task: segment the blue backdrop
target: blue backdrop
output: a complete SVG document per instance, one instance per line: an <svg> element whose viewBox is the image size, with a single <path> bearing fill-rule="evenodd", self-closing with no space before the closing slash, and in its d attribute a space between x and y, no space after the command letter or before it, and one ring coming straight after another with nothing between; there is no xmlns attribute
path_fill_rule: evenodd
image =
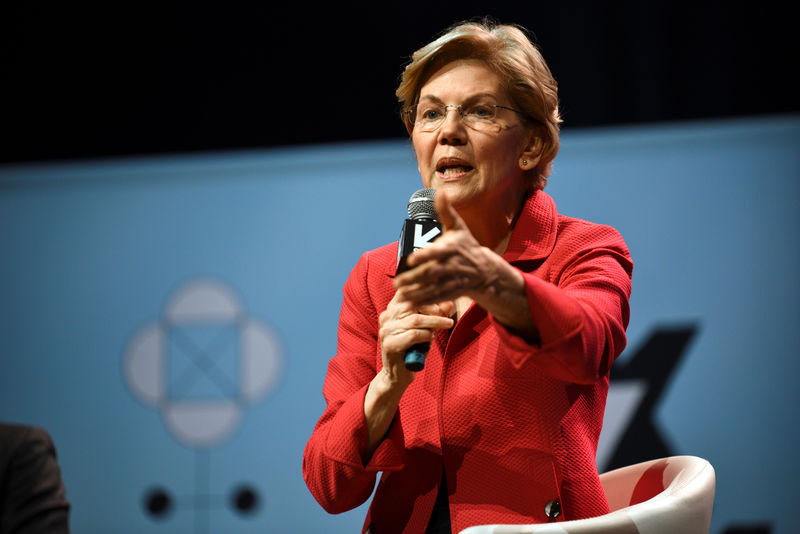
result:
<svg viewBox="0 0 800 534"><path fill-rule="evenodd" d="M365 507L339 516L328 516L307 492L301 476L301 452L323 407L321 388L328 360L334 351L342 284L361 253L397 238L409 195L421 186L409 143L400 141L286 149L0 167L0 419L46 426L55 439L70 501L74 532L354 532L361 526ZM800 496L797 419L800 396L800 306L800 117L789 117L565 132L548 189L562 213L616 226L627 240L635 262L629 344L622 362L658 327L691 323L698 329L651 415L671 452L705 457L716 467L718 488L711 532L719 533L731 525L763 523L784 534L800 531L800 520L794 510Z"/></svg>

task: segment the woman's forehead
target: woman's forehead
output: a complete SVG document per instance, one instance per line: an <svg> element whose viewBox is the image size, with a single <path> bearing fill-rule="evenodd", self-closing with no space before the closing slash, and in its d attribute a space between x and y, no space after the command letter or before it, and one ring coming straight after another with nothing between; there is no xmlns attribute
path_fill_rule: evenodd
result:
<svg viewBox="0 0 800 534"><path fill-rule="evenodd" d="M491 95L499 99L504 94L503 85L498 75L484 61L472 59L464 59L450 62L444 65L434 72L423 84L420 91L420 98L431 98L440 100L446 97L457 96L463 98L468 98L477 95Z"/></svg>

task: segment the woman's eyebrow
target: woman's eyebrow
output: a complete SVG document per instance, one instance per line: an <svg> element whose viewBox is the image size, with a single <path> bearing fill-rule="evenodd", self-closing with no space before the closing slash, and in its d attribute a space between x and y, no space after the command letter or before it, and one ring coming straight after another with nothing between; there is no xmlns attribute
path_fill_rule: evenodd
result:
<svg viewBox="0 0 800 534"><path fill-rule="evenodd" d="M500 100L495 94L491 93L477 93L466 98L464 102L472 102L483 99L488 98L496 102Z"/></svg>
<svg viewBox="0 0 800 534"><path fill-rule="evenodd" d="M476 93L465 98L462 103L470 103L483 98L489 98L497 102L499 101L498 97L492 93ZM421 95L419 99L421 101L425 100L440 103L444 101L437 96L433 95Z"/></svg>

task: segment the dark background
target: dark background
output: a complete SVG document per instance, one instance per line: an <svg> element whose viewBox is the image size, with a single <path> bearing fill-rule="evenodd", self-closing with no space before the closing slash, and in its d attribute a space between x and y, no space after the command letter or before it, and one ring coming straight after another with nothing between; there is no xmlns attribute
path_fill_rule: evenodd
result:
<svg viewBox="0 0 800 534"><path fill-rule="evenodd" d="M125 2L90 7L72 4L8 3L0 9L0 47L2 115L0 123L0 162L11 162L282 146L404 137L393 92L411 53L455 21L490 15L498 21L521 24L533 33L559 83L565 130L585 127L789 113L800 111L794 79L797 68L796 17L777 2L511 2L407 3L377 1L359 6L333 6L289 1L289 5L166 3L157 7ZM345 111L353 101L369 113L349 117Z"/></svg>

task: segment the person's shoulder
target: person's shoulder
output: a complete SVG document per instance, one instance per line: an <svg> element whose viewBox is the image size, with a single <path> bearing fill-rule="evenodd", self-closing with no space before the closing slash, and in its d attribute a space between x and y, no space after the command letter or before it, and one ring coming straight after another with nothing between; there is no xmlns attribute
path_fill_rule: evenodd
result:
<svg viewBox="0 0 800 534"><path fill-rule="evenodd" d="M603 244L622 246L626 248L625 242L620 232L612 226L565 215L559 213L558 218L558 236L560 241L566 239L579 242L587 242L596 246Z"/></svg>
<svg viewBox="0 0 800 534"><path fill-rule="evenodd" d="M51 444L52 440L48 431L44 428L32 425L21 424L0 422L0 443L7 449L12 449L16 447L33 443L40 443Z"/></svg>
<svg viewBox="0 0 800 534"><path fill-rule="evenodd" d="M388 274L392 275L396 272L397 260L398 242L393 242L367 251L362 254L355 268L357 270L374 274Z"/></svg>
<svg viewBox="0 0 800 534"><path fill-rule="evenodd" d="M610 255L616 259L629 274L633 270L633 261L630 251L620 232L612 226L593 222L586 220L559 214L558 221L558 235L553 256L569 263L575 259L593 257L599 253Z"/></svg>
<svg viewBox="0 0 800 534"><path fill-rule="evenodd" d="M396 272L397 260L397 242L364 252L350 273L344 287L345 299L355 300L369 306L375 314L384 309L394 293L393 279Z"/></svg>
<svg viewBox="0 0 800 534"><path fill-rule="evenodd" d="M69 533L68 515L70 507L57 458L55 446L49 432L44 428L32 425L0 423L0 500L3 500L3 525L11 525L11 530L16 532L16 526L26 525L25 531L60 533Z"/></svg>
<svg viewBox="0 0 800 534"><path fill-rule="evenodd" d="M56 457L55 445L49 432L44 428L32 425L4 423L0 423L0 471L5 472L13 466L20 465L26 465L37 462L43 458Z"/></svg>

